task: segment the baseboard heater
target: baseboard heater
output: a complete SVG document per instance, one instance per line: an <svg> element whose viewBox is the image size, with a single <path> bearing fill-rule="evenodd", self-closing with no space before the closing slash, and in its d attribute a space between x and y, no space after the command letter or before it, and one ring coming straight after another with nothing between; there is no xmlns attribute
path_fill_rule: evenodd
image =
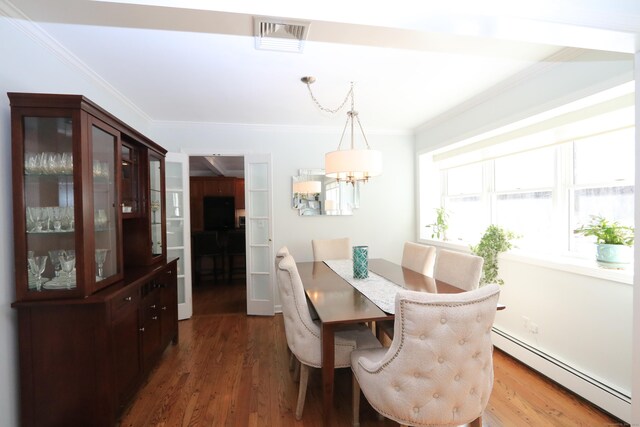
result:
<svg viewBox="0 0 640 427"><path fill-rule="evenodd" d="M493 342L496 347L566 388L616 417L626 422L630 422L631 416L631 397L603 383L597 379L568 365L567 364L495 327L492 329L493 335Z"/></svg>

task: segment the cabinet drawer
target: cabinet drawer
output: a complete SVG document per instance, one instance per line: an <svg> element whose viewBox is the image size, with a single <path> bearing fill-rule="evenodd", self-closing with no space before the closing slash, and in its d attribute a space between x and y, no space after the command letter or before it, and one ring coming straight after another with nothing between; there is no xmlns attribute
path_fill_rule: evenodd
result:
<svg viewBox="0 0 640 427"><path fill-rule="evenodd" d="M112 318L116 318L120 313L124 312L128 309L137 307L140 299L138 286L128 290L117 295L111 302L111 312Z"/></svg>

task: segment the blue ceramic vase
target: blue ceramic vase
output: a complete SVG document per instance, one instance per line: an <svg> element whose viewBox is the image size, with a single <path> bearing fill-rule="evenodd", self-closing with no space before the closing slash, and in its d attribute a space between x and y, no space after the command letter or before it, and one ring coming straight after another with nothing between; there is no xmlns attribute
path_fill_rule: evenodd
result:
<svg viewBox="0 0 640 427"><path fill-rule="evenodd" d="M368 246L353 246L353 277L356 279L362 279L368 277Z"/></svg>

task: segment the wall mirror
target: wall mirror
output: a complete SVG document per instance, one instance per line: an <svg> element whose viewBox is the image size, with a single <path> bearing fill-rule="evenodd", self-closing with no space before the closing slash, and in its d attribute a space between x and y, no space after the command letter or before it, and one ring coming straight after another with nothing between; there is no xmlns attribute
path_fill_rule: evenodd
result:
<svg viewBox="0 0 640 427"><path fill-rule="evenodd" d="M328 215L351 215L354 209L359 208L359 182L354 185L344 182L339 182L334 178L329 178L325 176L323 169L300 169L298 175L292 177L292 207L298 210L299 215L305 216Z"/></svg>

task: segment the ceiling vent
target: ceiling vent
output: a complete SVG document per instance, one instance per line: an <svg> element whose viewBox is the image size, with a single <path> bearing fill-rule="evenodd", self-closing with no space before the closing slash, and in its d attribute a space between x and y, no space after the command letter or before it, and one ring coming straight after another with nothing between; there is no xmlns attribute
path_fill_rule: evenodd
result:
<svg viewBox="0 0 640 427"><path fill-rule="evenodd" d="M302 53L308 33L310 22L284 20L276 18L254 17L254 27L255 45L256 49L265 50L270 50Z"/></svg>

